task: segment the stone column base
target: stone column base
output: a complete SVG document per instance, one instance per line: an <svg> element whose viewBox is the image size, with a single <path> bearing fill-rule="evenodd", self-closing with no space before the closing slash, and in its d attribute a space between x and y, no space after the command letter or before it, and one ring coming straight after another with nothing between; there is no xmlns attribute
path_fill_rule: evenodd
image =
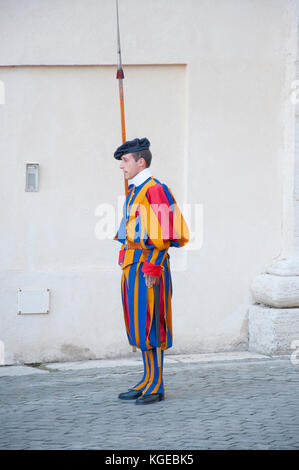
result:
<svg viewBox="0 0 299 470"><path fill-rule="evenodd" d="M249 307L248 325L249 329L249 351L270 355L289 354L299 345L299 308L275 308L260 304L256 304Z"/></svg>

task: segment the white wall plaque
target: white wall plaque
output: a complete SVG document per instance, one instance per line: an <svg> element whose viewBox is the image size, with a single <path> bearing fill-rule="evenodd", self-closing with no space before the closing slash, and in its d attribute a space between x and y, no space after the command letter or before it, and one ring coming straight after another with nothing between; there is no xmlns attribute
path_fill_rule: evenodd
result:
<svg viewBox="0 0 299 470"><path fill-rule="evenodd" d="M19 288L18 293L18 314L45 314L49 313L49 296L50 292L48 288L40 289L27 289Z"/></svg>

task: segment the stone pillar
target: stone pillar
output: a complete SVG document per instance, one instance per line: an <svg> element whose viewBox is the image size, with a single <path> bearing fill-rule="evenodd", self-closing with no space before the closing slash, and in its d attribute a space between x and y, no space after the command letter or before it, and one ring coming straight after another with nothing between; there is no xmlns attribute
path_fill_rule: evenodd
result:
<svg viewBox="0 0 299 470"><path fill-rule="evenodd" d="M289 42L286 46L285 106L283 114L284 134L283 181L282 227L282 246L280 255L263 274L258 275L252 282L251 291L255 304L249 307L249 350L271 355L280 354L286 354L299 345L299 103L299 51L298 44L299 36L298 32L299 20L299 0L295 0L289 3L290 27Z"/></svg>

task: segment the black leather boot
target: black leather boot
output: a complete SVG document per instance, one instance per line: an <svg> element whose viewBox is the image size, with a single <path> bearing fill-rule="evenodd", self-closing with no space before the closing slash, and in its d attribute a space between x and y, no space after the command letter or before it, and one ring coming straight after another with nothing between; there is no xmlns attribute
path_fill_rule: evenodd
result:
<svg viewBox="0 0 299 470"><path fill-rule="evenodd" d="M164 393L157 393L153 394L143 395L138 398L137 397L136 404L141 405L146 404L150 404L159 401L164 400Z"/></svg>
<svg viewBox="0 0 299 470"><path fill-rule="evenodd" d="M136 400L136 398L140 397L141 394L142 396L142 391L138 390L129 390L128 392L124 392L119 394L119 399L126 400Z"/></svg>

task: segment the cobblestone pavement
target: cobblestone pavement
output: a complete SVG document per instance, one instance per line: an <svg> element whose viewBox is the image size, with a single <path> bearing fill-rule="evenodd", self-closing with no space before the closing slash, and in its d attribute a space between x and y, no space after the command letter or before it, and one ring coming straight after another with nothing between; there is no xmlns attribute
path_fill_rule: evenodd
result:
<svg viewBox="0 0 299 470"><path fill-rule="evenodd" d="M104 367L93 367L93 361L84 368L73 369L49 367L45 364L38 369L27 368L27 375L9 375L9 366L3 366L0 378L0 449L7 449L152 449L160 450L205 449L299 449L299 364L293 364L289 357L224 361L192 362L166 360L164 375L166 398L163 402L137 407L134 402L124 402L118 399L118 393L135 384L141 376L141 364L109 366L109 360Z"/></svg>

